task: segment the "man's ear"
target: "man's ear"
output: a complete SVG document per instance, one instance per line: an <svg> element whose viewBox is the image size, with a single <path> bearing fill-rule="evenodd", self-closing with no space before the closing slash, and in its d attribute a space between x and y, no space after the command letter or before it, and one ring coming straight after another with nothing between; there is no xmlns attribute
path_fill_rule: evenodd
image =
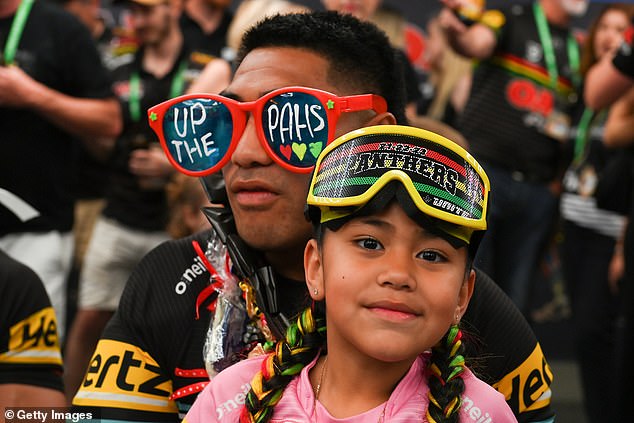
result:
<svg viewBox="0 0 634 423"><path fill-rule="evenodd" d="M323 280L323 270L321 253L317 241L314 239L310 239L305 247L304 260L305 278L309 294L314 301L319 301L323 300L325 296Z"/></svg>
<svg viewBox="0 0 634 423"><path fill-rule="evenodd" d="M364 124L364 126L385 125L396 125L396 119L393 114L389 112L378 114Z"/></svg>

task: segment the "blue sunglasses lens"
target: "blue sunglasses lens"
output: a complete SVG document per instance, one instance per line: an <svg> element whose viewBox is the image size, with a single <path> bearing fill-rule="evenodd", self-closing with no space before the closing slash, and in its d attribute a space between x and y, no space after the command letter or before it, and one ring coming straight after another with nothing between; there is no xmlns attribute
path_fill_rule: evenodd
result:
<svg viewBox="0 0 634 423"><path fill-rule="evenodd" d="M230 146L233 132L233 120L229 109L222 103L213 99L195 98L182 101L171 106L167 111L163 120L163 129L168 151L173 160L186 170L193 172L203 172L218 164L225 156Z"/></svg>
<svg viewBox="0 0 634 423"><path fill-rule="evenodd" d="M301 168L308 168L315 165L317 158L328 142L329 125L326 107L334 107L334 102L329 101L325 104L312 94L301 92L288 92L273 97L267 101L262 110L261 122L265 137L271 148L279 158L290 165Z"/></svg>

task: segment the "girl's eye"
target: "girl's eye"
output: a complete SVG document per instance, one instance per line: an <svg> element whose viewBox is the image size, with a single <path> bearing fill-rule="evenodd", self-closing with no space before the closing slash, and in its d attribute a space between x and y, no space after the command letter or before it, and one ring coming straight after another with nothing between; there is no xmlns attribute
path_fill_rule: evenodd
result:
<svg viewBox="0 0 634 423"><path fill-rule="evenodd" d="M378 250L383 248L379 241L373 238L365 238L358 241L357 242L358 245L365 249L372 250Z"/></svg>
<svg viewBox="0 0 634 423"><path fill-rule="evenodd" d="M435 251L431 250L428 250L424 251L419 254L419 258L420 258L426 261L433 262L438 262L445 261L445 257L443 256L439 253Z"/></svg>

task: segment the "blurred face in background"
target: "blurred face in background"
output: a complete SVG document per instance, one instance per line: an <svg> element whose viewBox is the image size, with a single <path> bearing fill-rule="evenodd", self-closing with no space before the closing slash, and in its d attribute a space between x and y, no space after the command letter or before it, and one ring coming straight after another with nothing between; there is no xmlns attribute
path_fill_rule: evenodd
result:
<svg viewBox="0 0 634 423"><path fill-rule="evenodd" d="M448 47L443 31L439 24L438 19L432 19L428 22L427 29L427 43L424 50L425 61L431 69L440 69L442 66L443 53Z"/></svg>
<svg viewBox="0 0 634 423"><path fill-rule="evenodd" d="M586 12L590 1L588 0L561 0L561 5L564 10L571 16L575 17L579 17L584 16Z"/></svg>
<svg viewBox="0 0 634 423"><path fill-rule="evenodd" d="M169 35L173 29L172 22L173 18L172 11L173 7L170 2L166 1L157 5L145 5L134 2L130 2L130 21L135 34L141 44L147 46L153 46L161 44Z"/></svg>
<svg viewBox="0 0 634 423"><path fill-rule="evenodd" d="M596 59L598 60L606 54L610 54L614 53L621 43L623 38L623 34L629 24L629 18L625 12L617 9L608 9L601 17L597 24L594 36L592 49Z"/></svg>
<svg viewBox="0 0 634 423"><path fill-rule="evenodd" d="M323 5L327 10L336 11L343 14L350 14L363 21L368 20L376 11L381 4L383 0L322 0Z"/></svg>

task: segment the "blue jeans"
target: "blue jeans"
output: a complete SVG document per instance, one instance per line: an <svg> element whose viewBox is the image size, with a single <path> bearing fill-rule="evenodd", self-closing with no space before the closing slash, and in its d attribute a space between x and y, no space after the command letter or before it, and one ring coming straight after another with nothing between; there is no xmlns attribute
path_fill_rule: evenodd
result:
<svg viewBox="0 0 634 423"><path fill-rule="evenodd" d="M538 264L551 233L557 210L557 197L553 194L545 183L527 182L514 179L509 171L485 163L483 166L489 177L491 184L491 191L488 218L488 229L476 256L475 264L491 276L513 301L522 312L527 315L530 289Z"/></svg>

